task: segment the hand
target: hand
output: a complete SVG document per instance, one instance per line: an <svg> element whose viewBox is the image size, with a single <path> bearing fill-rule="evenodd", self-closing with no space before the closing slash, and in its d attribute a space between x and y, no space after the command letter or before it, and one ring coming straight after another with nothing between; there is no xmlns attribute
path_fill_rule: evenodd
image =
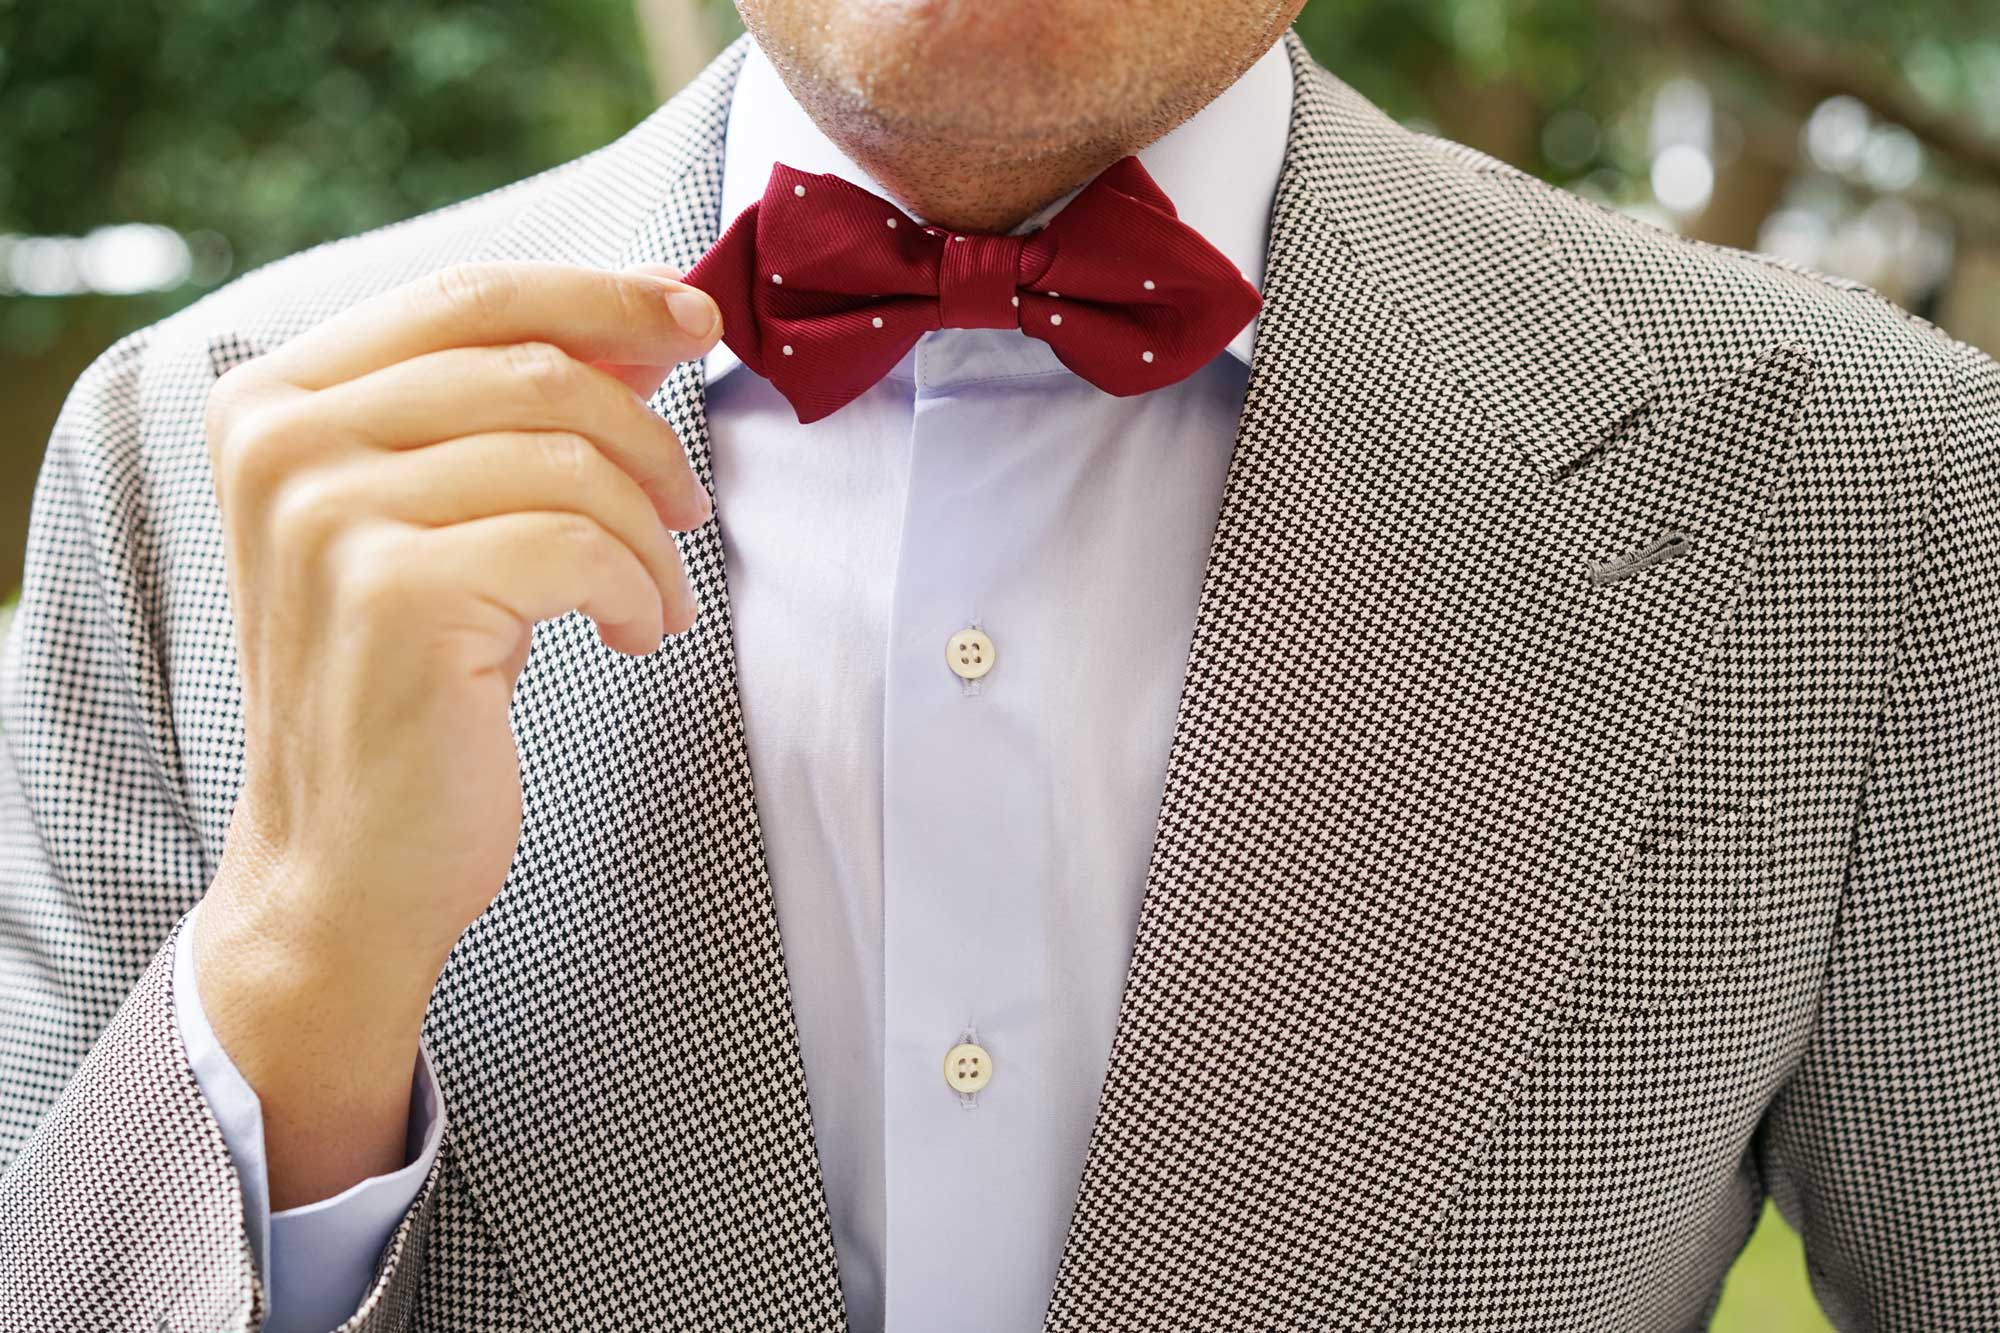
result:
<svg viewBox="0 0 2000 1333"><path fill-rule="evenodd" d="M715 303L665 268L612 273L551 263L455 266L363 302L220 378L206 416L244 693L245 771L218 873L194 921L198 987L215 1033L262 1101L273 1208L309 1202L400 1164L414 1061L426 1003L453 943L502 887L519 838L523 797L508 708L537 621L580 609L611 649L642 656L699 612L670 531L703 524L712 508L674 433L645 403L674 363L704 354L721 333Z"/></svg>

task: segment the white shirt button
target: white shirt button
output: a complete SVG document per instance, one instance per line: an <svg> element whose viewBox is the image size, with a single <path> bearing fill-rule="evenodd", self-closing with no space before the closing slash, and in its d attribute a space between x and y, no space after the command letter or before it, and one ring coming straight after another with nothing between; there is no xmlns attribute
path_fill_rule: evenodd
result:
<svg viewBox="0 0 2000 1333"><path fill-rule="evenodd" d="M992 669L995 661L995 648L992 640L979 628L967 627L956 632L948 639L946 650L947 662L953 672L962 678L970 680L982 677Z"/></svg>
<svg viewBox="0 0 2000 1333"><path fill-rule="evenodd" d="M956 1045L947 1052L944 1063L945 1078L949 1086L960 1093L974 1093L986 1086L992 1076L992 1061L990 1055L980 1044L966 1042Z"/></svg>

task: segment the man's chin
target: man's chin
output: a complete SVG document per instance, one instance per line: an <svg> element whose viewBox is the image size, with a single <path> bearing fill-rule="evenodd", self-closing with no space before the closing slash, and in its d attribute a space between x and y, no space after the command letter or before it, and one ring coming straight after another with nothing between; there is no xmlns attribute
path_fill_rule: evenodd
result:
<svg viewBox="0 0 2000 1333"><path fill-rule="evenodd" d="M772 60L850 94L881 102L886 112L951 96L987 105L1013 98L1032 104L1038 87L1071 85L1084 67L1101 69L1116 59L1127 21L1099 0L990 0L986 3L963 3L959 0L743 0L739 7L746 25Z"/></svg>

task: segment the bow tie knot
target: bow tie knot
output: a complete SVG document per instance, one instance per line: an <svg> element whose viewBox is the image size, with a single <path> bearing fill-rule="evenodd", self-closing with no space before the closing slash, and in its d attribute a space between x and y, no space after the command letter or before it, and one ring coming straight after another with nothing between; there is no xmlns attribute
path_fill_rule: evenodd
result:
<svg viewBox="0 0 2000 1333"><path fill-rule="evenodd" d="M1019 236L970 233L944 234L939 264L938 301L941 328L1017 328L1021 326L1018 291L1022 283L1022 263L1026 239Z"/></svg>
<svg viewBox="0 0 2000 1333"><path fill-rule="evenodd" d="M772 381L804 424L824 417L864 392L895 366L924 332L942 328L1014 328L1048 343L1063 365L1109 394L1132 395L1179 381L1220 352L1259 310L1262 299L1231 262L1184 222L1135 157L1128 156L1098 174L1042 227L1024 236L963 232L919 225L889 201L833 174L808 174L777 162L760 199L744 209L684 279L711 294L724 314L724 340L748 368Z"/></svg>

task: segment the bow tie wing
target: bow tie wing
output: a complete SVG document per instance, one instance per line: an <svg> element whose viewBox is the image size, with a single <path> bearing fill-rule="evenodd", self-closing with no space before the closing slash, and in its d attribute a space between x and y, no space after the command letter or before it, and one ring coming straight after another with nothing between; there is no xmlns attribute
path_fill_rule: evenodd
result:
<svg viewBox="0 0 2000 1333"><path fill-rule="evenodd" d="M1126 157L1103 171L1029 241L1023 264L1021 319L1023 331L1045 340L1068 368L1115 396L1144 393L1184 378L1219 353L1261 309L1261 296L1227 257L1184 222L1136 157Z"/></svg>
<svg viewBox="0 0 2000 1333"><path fill-rule="evenodd" d="M804 172L776 163L761 199L743 210L684 278L716 299L724 320L723 340L748 368L768 379L791 402L802 424L824 417L858 396L890 370L923 332L936 327L937 248L914 221L881 198L836 176Z"/></svg>

